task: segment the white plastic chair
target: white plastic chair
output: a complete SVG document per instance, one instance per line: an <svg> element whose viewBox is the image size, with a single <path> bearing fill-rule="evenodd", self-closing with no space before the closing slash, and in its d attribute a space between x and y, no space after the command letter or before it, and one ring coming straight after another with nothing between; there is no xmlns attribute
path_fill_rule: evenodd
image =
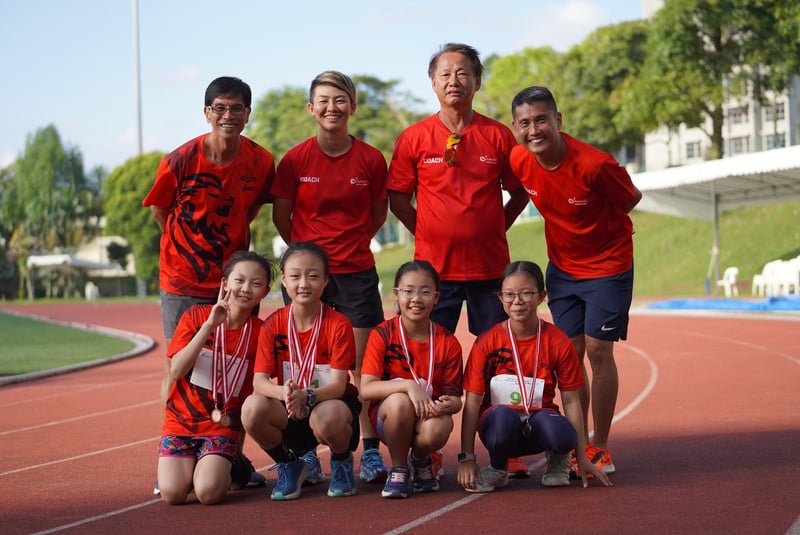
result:
<svg viewBox="0 0 800 535"><path fill-rule="evenodd" d="M774 260L767 262L759 274L754 275L752 282L752 293L754 296L767 297L777 295L777 282L776 273L782 260Z"/></svg>
<svg viewBox="0 0 800 535"><path fill-rule="evenodd" d="M722 279L717 281L716 286L724 288L724 293L726 297L738 296L738 289L736 282L739 272L739 267L727 267L724 272Z"/></svg>
<svg viewBox="0 0 800 535"><path fill-rule="evenodd" d="M800 293L800 261L793 259L788 261L781 261L775 273L775 291L776 295L788 295L792 293Z"/></svg>

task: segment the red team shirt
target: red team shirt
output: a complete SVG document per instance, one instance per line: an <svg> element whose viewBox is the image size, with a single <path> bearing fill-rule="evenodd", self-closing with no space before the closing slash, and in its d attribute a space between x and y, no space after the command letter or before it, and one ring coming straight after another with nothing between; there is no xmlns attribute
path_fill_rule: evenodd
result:
<svg viewBox="0 0 800 535"><path fill-rule="evenodd" d="M324 314L317 342L316 365L330 365L331 369L348 371L355 368L355 344L351 325L347 317L323 304ZM265 320L258 343L258 348L254 370L255 373L264 373L276 379L279 385L284 384L284 363L290 363L287 326L290 306L285 306L272 314ZM313 329L298 333L301 349L305 351ZM344 395L358 395L358 390L354 385L348 382Z"/></svg>
<svg viewBox="0 0 800 535"><path fill-rule="evenodd" d="M253 372L256 352L262 321L255 316L251 322L252 328L249 344L245 352L248 363L239 395L231 398L225 409L231 418L231 427L226 427L212 421L211 414L215 407L211 391L191 383L192 369L183 377L178 379L169 392L162 428L162 436L172 435L197 437L202 436L225 436L238 442L242 429L240 415L241 406L244 400L253 391ZM196 305L191 307L182 315L168 349L168 358L172 358L175 354L187 345L210 315L213 305ZM242 329L228 330L226 332L226 351L230 356L236 349ZM204 344L204 349L213 350L213 331ZM222 392L217 395L218 401L222 401Z"/></svg>
<svg viewBox="0 0 800 535"><path fill-rule="evenodd" d="M386 186L387 165L383 153L351 135L352 146L346 154L335 157L328 156L320 148L315 136L289 150L278 165L276 179L270 191L276 197L293 200L291 242L311 241L322 247L329 255L331 273L354 273L372 268L376 264L369 248L373 224L371 208L373 203L387 199Z"/></svg>
<svg viewBox="0 0 800 535"><path fill-rule="evenodd" d="M405 356L401 335L396 317L379 324L370 334L362 363L361 373L378 377L382 380L403 379L414 379ZM462 393L462 349L457 339L446 329L435 323L434 328L434 372L431 379L432 397L435 399L442 395L450 395L460 397ZM411 361L418 377L427 380L429 369L429 342L417 342L406 337ZM376 423L379 400L372 400L370 406L370 418Z"/></svg>
<svg viewBox="0 0 800 535"><path fill-rule="evenodd" d="M274 160L271 154L253 141L243 137L240 152L234 161L225 167L218 166L208 159L203 148L205 134L191 140L164 157L159 166L153 187L142 202L142 206L157 206L167 210L166 231L161 235L160 254L160 288L169 293L205 298L215 298L218 293L224 263L234 251L249 249L250 237L248 213L252 207L262 205L270 201L268 190L275 176Z"/></svg>
<svg viewBox="0 0 800 535"><path fill-rule="evenodd" d="M516 142L510 130L499 122L476 113L473 120L461 134L462 139L457 148L457 161L453 167L447 167L444 158L446 140L451 133L435 114L407 128L397 139L389 171L387 190L416 194L417 211L414 258L429 260L444 280L461 281L499 278L510 260L506 237L505 220L501 187L507 190L519 189L520 184L508 166L508 156Z"/></svg>
<svg viewBox="0 0 800 535"><path fill-rule="evenodd" d="M565 160L554 170L544 169L529 150L518 144L511 153L511 167L520 179L528 194L545 221L545 233L549 260L558 268L576 278L596 278L612 276L628 271L633 265L633 223L622 207L636 200L635 188L627 171L609 154L565 134L561 134L567 145Z"/></svg>
<svg viewBox="0 0 800 535"><path fill-rule="evenodd" d="M535 377L545 381L541 408L558 412L559 408L554 401L556 387L564 391L576 390L584 386L584 380L580 362L569 338L553 324L542 321L540 334L525 340L516 340L524 377L534 377L534 370L537 336L542 336L539 355L539 369L535 372ZM463 386L466 391L483 396L480 408L481 416L491 406L490 383L492 377L505 374L516 375L516 369L509 335L505 328L506 322L501 322L477 337L465 366Z"/></svg>

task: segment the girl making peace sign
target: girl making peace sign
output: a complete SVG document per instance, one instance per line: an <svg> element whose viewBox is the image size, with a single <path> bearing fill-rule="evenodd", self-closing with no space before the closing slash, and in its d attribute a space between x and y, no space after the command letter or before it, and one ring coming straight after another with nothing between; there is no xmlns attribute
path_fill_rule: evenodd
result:
<svg viewBox="0 0 800 535"><path fill-rule="evenodd" d="M269 291L273 267L270 261L253 252L240 251L232 254L224 270L217 303L213 305L195 305L183 314L168 349L170 385L163 422L158 465L158 480L160 495L168 504L183 504L193 487L197 499L204 504L217 504L223 499L231 484L231 468L241 437L240 409L243 400L252 390L252 378L257 342L262 323L258 316L258 306Z"/></svg>

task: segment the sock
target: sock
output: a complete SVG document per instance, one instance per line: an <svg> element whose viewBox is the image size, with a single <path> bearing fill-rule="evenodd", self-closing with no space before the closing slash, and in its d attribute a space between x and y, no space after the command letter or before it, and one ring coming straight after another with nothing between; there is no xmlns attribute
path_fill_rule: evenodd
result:
<svg viewBox="0 0 800 535"><path fill-rule="evenodd" d="M340 453L331 452L331 460L340 461L344 461L348 460L351 454L352 453L348 450L344 451L346 452Z"/></svg>
<svg viewBox="0 0 800 535"><path fill-rule="evenodd" d="M298 458L294 452L290 449L289 449L285 443L281 443L281 444L273 448L263 450L274 460L279 463L295 462Z"/></svg>
<svg viewBox="0 0 800 535"><path fill-rule="evenodd" d="M379 447L379 438L363 438L362 441L364 450L371 449L378 449Z"/></svg>

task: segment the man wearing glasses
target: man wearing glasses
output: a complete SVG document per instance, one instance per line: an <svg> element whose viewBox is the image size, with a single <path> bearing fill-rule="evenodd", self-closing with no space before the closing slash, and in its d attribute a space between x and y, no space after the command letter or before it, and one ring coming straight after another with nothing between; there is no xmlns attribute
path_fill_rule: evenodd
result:
<svg viewBox="0 0 800 535"><path fill-rule="evenodd" d="M184 311L194 304L213 303L217 300L223 267L232 253L238 250L248 250L250 243L250 225L262 205L271 201L268 191L275 175L274 157L266 150L241 134L249 118L252 94L249 85L236 77L221 77L212 81L206 89L204 111L206 120L211 126L211 131L190 140L164 157L159 166L153 186L142 202L142 206L149 207L162 233L160 241L160 282L162 322L167 346ZM168 379L169 359L165 359L165 373L161 388L161 401L165 402L170 386ZM263 482L263 476L253 472L259 483Z"/></svg>
<svg viewBox="0 0 800 535"><path fill-rule="evenodd" d="M442 289L439 301L432 314L432 319L452 332L456 330L463 303L467 303L469 330L476 336L506 317L497 296L500 277L509 260L506 231L528 203L527 196L508 166L508 156L516 142L510 129L494 120L472 110L473 97L480 87L483 68L477 50L465 44L450 43L442 46L430 60L428 74L440 105L438 112L406 129L396 141L387 183L391 210L415 238L415 259L429 260L442 277ZM504 207L502 189L509 191L510 198ZM416 196L416 206L411 202Z"/></svg>

